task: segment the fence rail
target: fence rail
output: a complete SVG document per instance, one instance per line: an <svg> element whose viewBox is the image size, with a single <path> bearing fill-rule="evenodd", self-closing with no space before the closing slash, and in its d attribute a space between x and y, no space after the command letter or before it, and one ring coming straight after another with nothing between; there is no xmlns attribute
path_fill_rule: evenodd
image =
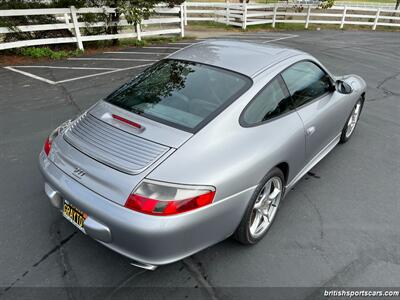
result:
<svg viewBox="0 0 400 300"><path fill-rule="evenodd" d="M179 34L184 37L184 26L193 21L212 21L239 27L245 29L249 26L264 24L270 24L274 27L279 23L292 23L303 24L306 29L311 24L325 24L338 25L339 28L343 28L347 25L358 25L369 26L373 31L379 26L386 26L400 29L400 10L385 8L358 7L352 6L335 6L329 9L321 9L316 5L290 5L278 3L274 4L232 3L228 2L186 2L179 6L171 8L167 6L157 6L155 13L150 19L142 21L141 26L129 24L123 17L117 22L84 22L81 16L88 14L115 14L115 8L84 8L76 9L75 7L65 8L10 10L0 10L0 17L44 15L53 15L58 22L53 24L22 25L15 28L0 27L0 36L17 31L24 32L63 30L70 32L69 36L16 41L0 43L0 50L28 46L68 43L76 43L79 49L83 49L83 42L90 41L131 38L140 39L145 36L153 36L167 34ZM96 34L88 35L84 29L114 27L123 28L120 33L112 34ZM158 24L159 28L155 28Z"/></svg>
<svg viewBox="0 0 400 300"><path fill-rule="evenodd" d="M355 2L347 1L335 1L335 5L338 6L345 6L360 7L375 8L394 9L395 9L396 3L392 3L372 2L363 2L353 1Z"/></svg>
<svg viewBox="0 0 400 300"><path fill-rule="evenodd" d="M249 26L264 24L272 24L272 28L278 23L291 23L304 24L304 28L308 28L309 24L328 24L339 25L339 28L343 28L347 25L357 25L370 26L373 31L379 26L400 27L400 10L385 8L380 8L349 6L345 5L341 6L337 6L327 9L321 9L316 5L302 5L268 4L228 3L228 1L224 3L215 3L187 2L184 4L185 8L186 23L192 21L213 21L229 25L237 26L245 29Z"/></svg>
<svg viewBox="0 0 400 300"><path fill-rule="evenodd" d="M183 16L184 12L183 5L173 8L158 6L155 10L155 15L149 19L142 21L141 26L129 24L123 17L119 22L83 22L79 17L85 14L115 14L115 8L83 8L77 9L73 6L69 8L31 9L7 10L0 10L0 17L47 15L53 15L58 23L50 24L26 25L17 26L14 28L0 27L0 34L5 34L15 32L33 32L42 31L65 30L71 33L70 36L38 39L24 40L0 43L0 50L30 46L69 43L76 43L78 48L83 50L83 42L90 41L130 38L135 38L139 40L145 36L153 36L169 34L179 34L184 37L184 25ZM117 26L123 28L122 32L115 34L104 34L84 35L81 29L107 27L114 27ZM167 28L154 28L156 25L169 27Z"/></svg>

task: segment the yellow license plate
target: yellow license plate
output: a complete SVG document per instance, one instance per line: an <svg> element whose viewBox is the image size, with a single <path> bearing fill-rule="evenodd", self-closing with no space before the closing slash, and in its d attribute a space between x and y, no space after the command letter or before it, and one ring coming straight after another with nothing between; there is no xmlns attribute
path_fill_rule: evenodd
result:
<svg viewBox="0 0 400 300"><path fill-rule="evenodd" d="M84 222L87 217L87 214L83 212L79 209L70 204L67 200L64 200L63 211L63 216L79 229L84 232L85 232L83 226Z"/></svg>

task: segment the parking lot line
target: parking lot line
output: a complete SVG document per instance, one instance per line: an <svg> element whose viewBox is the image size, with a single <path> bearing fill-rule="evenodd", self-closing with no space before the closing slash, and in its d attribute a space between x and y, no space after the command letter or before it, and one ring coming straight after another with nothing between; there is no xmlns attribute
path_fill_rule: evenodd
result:
<svg viewBox="0 0 400 300"><path fill-rule="evenodd" d="M104 75L119 72L134 69L150 66L152 64L145 64L143 65L142 65L130 67L120 69L112 70L110 71L93 74L77 77L59 81L56 82L56 84L68 82L77 80L91 77Z"/></svg>
<svg viewBox="0 0 400 300"><path fill-rule="evenodd" d="M293 34L279 33L242 33L244 34L238 33L230 34L230 36L247 36L264 37L271 37L273 38L277 36L294 36Z"/></svg>
<svg viewBox="0 0 400 300"><path fill-rule="evenodd" d="M276 39L276 37L266 37L262 36L256 37L256 36L238 35L228 35L226 36L219 37L216 39L232 38L241 40L244 39L262 40L267 40Z"/></svg>
<svg viewBox="0 0 400 300"><path fill-rule="evenodd" d="M150 65L150 64L159 60L158 58L172 54L177 50L183 49L189 46L208 39L196 39L196 42L186 42L168 43L169 46L152 46L142 47L142 49L157 49L176 50L174 51L153 51L149 52L133 51L134 52L126 51L113 51L103 52L103 54L112 54L127 55L120 58L114 57L79 57L67 58L71 61L119 61L146 62L146 64L126 68L104 67L71 67L45 66L41 65L31 66L27 66L5 67L6 69L53 85L56 84L69 82L77 80L119 72L126 70L145 67ZM95 74L91 74L57 81L50 80L40 76L21 70L24 68L40 68L74 70L95 70L104 71ZM274 35L252 33L254 34L232 34L224 37L250 41L258 40L262 43L269 43L296 37L299 35L289 34L272 34ZM129 58L130 55L142 55L153 55L153 57L145 58L135 58L135 56ZM182 45L182 47L173 47L175 46Z"/></svg>
<svg viewBox="0 0 400 300"><path fill-rule="evenodd" d="M92 58L88 57L90 58L68 58L68 60L84 61L85 60L102 61L134 61L151 62L155 62L159 60L145 59L140 59L122 58Z"/></svg>
<svg viewBox="0 0 400 300"><path fill-rule="evenodd" d="M112 68L94 67L71 67L53 66L39 66L35 65L31 66L23 66L19 65L16 67L21 68L41 68L56 69L60 69L79 70L115 70L119 68Z"/></svg>
<svg viewBox="0 0 400 300"><path fill-rule="evenodd" d="M102 52L105 54L115 54L113 53L118 54L139 54L156 55L166 55L169 53L152 52L134 52L124 51L126 52L122 51L116 51L114 52Z"/></svg>
<svg viewBox="0 0 400 300"><path fill-rule="evenodd" d="M176 50L183 49L182 47L170 47L154 46L150 46L146 47L142 47L142 48L147 49L172 49Z"/></svg>
<svg viewBox="0 0 400 300"><path fill-rule="evenodd" d="M16 68L8 66L3 68L11 71L42 81L52 85L56 85L56 84L69 82L81 79L109 74L128 70L140 68L142 68L152 65L150 64L144 64L142 65L134 66L130 67L117 69L115 68L107 71L83 76L76 77L58 81L54 81L35 75L31 73L16 69ZM51 68L55 69L59 67L47 66L21 66L25 68L36 67ZM80 69L108 69L106 68L85 68L77 67ZM76 68L74 67L61 67L59 68L62 69L68 68L69 69Z"/></svg>
<svg viewBox="0 0 400 300"><path fill-rule="evenodd" d="M57 83L55 82L47 79L30 73L20 70L16 69L12 67L8 66L9 67L4 67L4 68L14 72L19 73L26 76L42 81L53 85Z"/></svg>
<svg viewBox="0 0 400 300"><path fill-rule="evenodd" d="M176 42L174 43L169 43L167 44L174 45L191 45L197 43L197 42L188 43L180 42Z"/></svg>
<svg viewBox="0 0 400 300"><path fill-rule="evenodd" d="M274 42L276 41L288 39L298 37L298 35L292 35L290 36L278 38L271 40L263 42L261 42L265 44L266 43Z"/></svg>

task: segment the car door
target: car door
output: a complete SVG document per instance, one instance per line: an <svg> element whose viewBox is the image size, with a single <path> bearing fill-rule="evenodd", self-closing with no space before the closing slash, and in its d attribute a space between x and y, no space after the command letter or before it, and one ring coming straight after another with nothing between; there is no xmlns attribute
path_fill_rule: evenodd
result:
<svg viewBox="0 0 400 300"><path fill-rule="evenodd" d="M243 112L240 118L240 124L245 127L252 127L253 136L257 136L257 141L253 141L253 148L257 155L264 155L264 160L269 162L265 164L261 163L259 164L270 168L281 162L286 162L290 167L290 173L287 178L288 182L303 168L305 157L305 148L304 130L302 121L298 114L294 109L291 97L281 76L278 75L267 83L249 103ZM255 144L260 145L255 148Z"/></svg>
<svg viewBox="0 0 400 300"><path fill-rule="evenodd" d="M332 81L330 77L322 68L312 61L301 61L291 66L282 72L282 76L292 97L293 104L303 122L306 142L306 163L315 157L334 140L340 132L340 129L343 125L341 120L337 118L336 108L337 97L333 97L333 92Z"/></svg>

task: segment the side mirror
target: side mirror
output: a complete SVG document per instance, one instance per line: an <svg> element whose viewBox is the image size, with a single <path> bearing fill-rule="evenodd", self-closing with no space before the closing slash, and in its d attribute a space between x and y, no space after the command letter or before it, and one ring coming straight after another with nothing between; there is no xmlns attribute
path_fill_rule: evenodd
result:
<svg viewBox="0 0 400 300"><path fill-rule="evenodd" d="M336 84L336 90L340 93L345 94L349 94L353 92L352 88L349 84L344 81L340 80L337 80L335 86Z"/></svg>

